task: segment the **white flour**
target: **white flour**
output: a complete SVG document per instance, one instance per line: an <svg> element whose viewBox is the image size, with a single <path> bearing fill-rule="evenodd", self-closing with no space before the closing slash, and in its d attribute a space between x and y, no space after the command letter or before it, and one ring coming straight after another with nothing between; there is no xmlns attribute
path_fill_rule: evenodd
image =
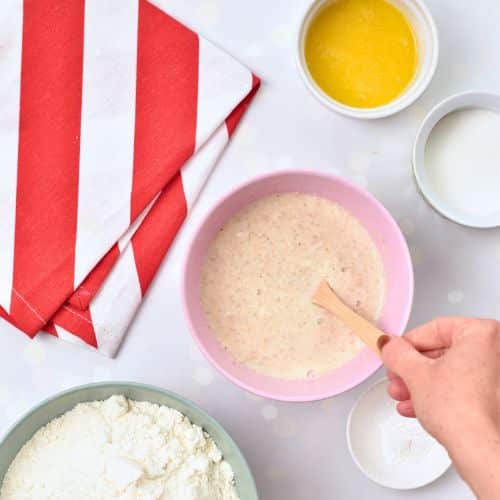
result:
<svg viewBox="0 0 500 500"><path fill-rule="evenodd" d="M176 410L145 402L133 402L121 396L113 396L107 400L81 404L39 430L21 450L7 472L0 494L0 500L88 500L92 499L107 500L237 500L231 466L222 459L220 451L210 437Z"/></svg>
<svg viewBox="0 0 500 500"><path fill-rule="evenodd" d="M434 439L426 433L417 420L402 417L394 412L387 418L379 422L379 426L382 446L381 445L382 457L385 465L393 466L409 462L416 464L423 462L428 456L435 443Z"/></svg>
<svg viewBox="0 0 500 500"><path fill-rule="evenodd" d="M416 419L404 418L397 413L395 403L387 392L387 380L381 380L369 390L354 407L350 417L348 429L349 442L352 453L361 469L373 480L391 488L403 489L420 487L439 477L449 466L451 462L446 450L431 436L425 431Z"/></svg>

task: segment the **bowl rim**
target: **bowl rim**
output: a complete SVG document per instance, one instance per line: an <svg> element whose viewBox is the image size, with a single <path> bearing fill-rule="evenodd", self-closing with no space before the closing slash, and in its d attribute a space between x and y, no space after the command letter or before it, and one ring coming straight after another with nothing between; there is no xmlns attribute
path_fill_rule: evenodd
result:
<svg viewBox="0 0 500 500"><path fill-rule="evenodd" d="M352 423L354 415L363 399L373 390L380 385L389 381L388 377L386 376L373 382L356 400L349 411L345 429L348 449L352 459L358 468L364 475L375 483L387 488L403 491L416 490L432 483L444 475L451 466L452 462L450 458L448 464L433 477L418 485L398 486L376 478L359 460L353 449L352 440Z"/></svg>
<svg viewBox="0 0 500 500"><path fill-rule="evenodd" d="M205 357L216 370L242 389L267 399L286 402L304 403L323 400L352 390L371 376L382 366L382 361L378 358L371 371L359 380L355 380L350 386L340 391L331 389L322 391L320 395L313 394L305 396L285 395L278 393L271 393L247 383L239 378L219 364L212 356L198 335L188 303L189 296L187 278L192 253L199 234L211 216L224 204L238 192L256 183L269 181L275 178L293 175L304 176L312 176L334 182L340 182L375 204L392 226L404 251L405 266L408 271L408 277L409 293L405 308L402 314L402 334L409 321L413 305L415 284L413 265L407 242L395 219L385 206L373 195L365 189L336 174L304 169L283 169L258 175L238 184L216 200L198 222L190 238L182 267L181 290L183 309L191 336Z"/></svg>
<svg viewBox="0 0 500 500"><path fill-rule="evenodd" d="M439 121L454 112L462 109L473 108L491 109L500 114L500 93L484 90L468 90L450 95L436 104L428 113L419 127L414 140L412 152L412 168L414 180L424 200L438 213L447 219L462 226L480 229L486 229L500 227L500 213L492 216L483 217L464 214L456 210L435 194L427 181L427 177L421 174L425 171L425 149L432 131ZM477 99L484 100L483 104L477 104ZM494 101L498 102L496 107Z"/></svg>
<svg viewBox="0 0 500 500"><path fill-rule="evenodd" d="M189 407L201 415L203 421L209 422L213 426L217 428L234 450L237 458L242 465L248 478L256 500L259 500L255 479L247 461L238 445L232 437L226 430L217 420L196 404L190 400L176 393L154 385L136 382L122 381L105 381L80 385L59 392L46 398L39 402L10 425L4 433L0 437L0 450L11 435L23 424L49 404L70 394L74 394L91 389L107 388L120 390L126 387L141 390L146 390L159 393L172 399ZM0 478L0 489L4 479ZM32 436L27 439L23 445L33 437ZM81 403L89 401L82 399Z"/></svg>
<svg viewBox="0 0 500 500"><path fill-rule="evenodd" d="M389 117L405 109L415 102L426 91L432 80L436 71L439 59L440 47L439 32L434 19L429 9L423 0L398 0L404 4L414 6L420 10L425 20L426 30L430 36L432 51L431 58L426 66L422 70L422 75L418 85L411 84L395 99L384 105L372 108L359 108L341 103L324 92L314 80L308 69L304 59L303 41L309 24L312 20L311 16L314 11L332 0L312 0L301 17L298 29L296 31L296 50L295 58L298 70L305 85L315 98L328 108L341 114L353 118L371 120Z"/></svg>

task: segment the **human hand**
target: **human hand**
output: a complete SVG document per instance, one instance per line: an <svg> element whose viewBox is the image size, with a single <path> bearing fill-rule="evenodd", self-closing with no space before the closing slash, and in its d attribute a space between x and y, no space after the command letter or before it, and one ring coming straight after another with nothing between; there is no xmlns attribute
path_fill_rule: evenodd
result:
<svg viewBox="0 0 500 500"><path fill-rule="evenodd" d="M383 348L382 355L390 380L387 392L398 402L397 409L401 415L418 418L425 429L443 444L449 452L459 471L481 499L500 498L500 479L490 477L498 474L500 459L500 323L496 321L462 318L441 318L410 332L403 338L392 338Z"/></svg>

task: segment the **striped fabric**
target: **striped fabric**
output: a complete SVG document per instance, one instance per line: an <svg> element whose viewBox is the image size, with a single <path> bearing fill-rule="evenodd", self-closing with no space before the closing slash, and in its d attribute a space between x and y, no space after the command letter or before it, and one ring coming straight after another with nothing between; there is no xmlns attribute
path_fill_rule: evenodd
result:
<svg viewBox="0 0 500 500"><path fill-rule="evenodd" d="M108 356L114 356L151 280L258 86L260 81L241 64L145 0L1 0L0 27L0 315L32 337L42 330L64 339L93 346Z"/></svg>

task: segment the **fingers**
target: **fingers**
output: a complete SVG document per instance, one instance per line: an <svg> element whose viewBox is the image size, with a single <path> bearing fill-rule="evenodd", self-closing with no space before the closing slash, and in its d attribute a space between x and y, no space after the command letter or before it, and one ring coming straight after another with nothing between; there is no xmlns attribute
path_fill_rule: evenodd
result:
<svg viewBox="0 0 500 500"><path fill-rule="evenodd" d="M393 399L397 401L405 401L411 398L409 390L404 382L401 378L397 377L390 380L387 389L389 396Z"/></svg>
<svg viewBox="0 0 500 500"><path fill-rule="evenodd" d="M390 340L392 338L388 335L383 335L378 339L377 344L377 346L380 352L383 348Z"/></svg>
<svg viewBox="0 0 500 500"><path fill-rule="evenodd" d="M415 417L415 412L411 400L411 394L406 384L402 379L393 372L389 371L387 373L389 381L387 387L387 391L390 397L394 400L405 404L397 406L399 412L402 416L409 417ZM432 359L436 359L442 356L446 351L446 349L438 349L436 350L428 351L421 353L425 356Z"/></svg>
<svg viewBox="0 0 500 500"><path fill-rule="evenodd" d="M417 417L416 416L413 406L412 402L409 400L407 401L399 402L396 407L398 413L404 417L413 418Z"/></svg>
<svg viewBox="0 0 500 500"><path fill-rule="evenodd" d="M437 359L441 357L446 353L447 349L442 348L444 349L436 349L428 351L424 351L420 353L430 359Z"/></svg>
<svg viewBox="0 0 500 500"><path fill-rule="evenodd" d="M500 332L500 324L497 320L483 319L474 319L476 320L465 323L461 329L457 333L456 338L461 340L466 339L473 335L475 343L486 340L492 340L496 341Z"/></svg>
<svg viewBox="0 0 500 500"><path fill-rule="evenodd" d="M471 318L455 317L444 317L436 319L409 332L404 337L411 342L414 347L420 351L429 351L439 349L450 348L454 334L462 328L467 323L472 320Z"/></svg>
<svg viewBox="0 0 500 500"><path fill-rule="evenodd" d="M387 369L403 379L406 383L410 384L418 379L423 372L428 367L431 360L422 355L414 348L412 344L403 338L397 337L393 337L382 350L382 359Z"/></svg>

